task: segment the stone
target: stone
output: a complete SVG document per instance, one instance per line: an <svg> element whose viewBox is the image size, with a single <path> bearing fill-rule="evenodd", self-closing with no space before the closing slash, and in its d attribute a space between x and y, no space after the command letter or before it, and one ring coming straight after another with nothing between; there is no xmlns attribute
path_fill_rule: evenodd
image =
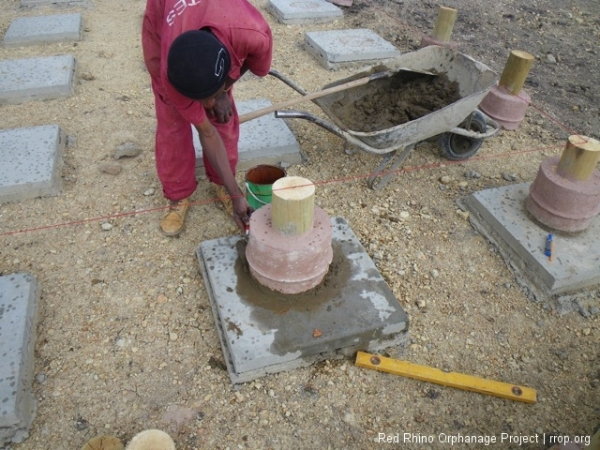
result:
<svg viewBox="0 0 600 450"><path fill-rule="evenodd" d="M137 156L142 153L142 149L139 145L134 142L129 141L121 145L115 150L114 159L118 160L122 158L128 157L132 158Z"/></svg>
<svg viewBox="0 0 600 450"><path fill-rule="evenodd" d="M118 175L122 171L122 167L120 164L114 163L103 163L98 167L101 172L106 173L112 175Z"/></svg>

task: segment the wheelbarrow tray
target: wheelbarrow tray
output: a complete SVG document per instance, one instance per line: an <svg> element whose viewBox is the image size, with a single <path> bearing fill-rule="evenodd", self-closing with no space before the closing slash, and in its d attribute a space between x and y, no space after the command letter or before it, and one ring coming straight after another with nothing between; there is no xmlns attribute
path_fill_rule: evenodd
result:
<svg viewBox="0 0 600 450"><path fill-rule="evenodd" d="M446 74L449 80L457 81L460 99L442 108L417 119L378 131L364 132L351 130L336 113L337 105L352 103L381 89L390 89L391 77L375 80L365 85L330 94L315 100L314 101L337 127L341 129L350 142L367 144L360 147L364 150L380 153L376 149L390 151L423 141L452 130L464 121L477 107L490 90L497 82L497 74L487 66L466 55L438 46L428 46L414 52L407 53L344 79L325 85L323 90L380 72L398 72L404 69L430 72L436 74Z"/></svg>

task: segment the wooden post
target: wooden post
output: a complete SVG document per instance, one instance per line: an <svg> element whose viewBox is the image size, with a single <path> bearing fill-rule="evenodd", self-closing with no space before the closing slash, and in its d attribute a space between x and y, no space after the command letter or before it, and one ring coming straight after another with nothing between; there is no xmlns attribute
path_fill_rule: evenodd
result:
<svg viewBox="0 0 600 450"><path fill-rule="evenodd" d="M296 176L287 176L276 181L272 186L272 225L283 234L294 236L300 235L312 229L314 216L314 206L315 186L311 181L305 178Z"/></svg>
<svg viewBox="0 0 600 450"><path fill-rule="evenodd" d="M592 138L578 135L571 135L568 139L567 143L557 167L556 172L564 178L584 181L589 179L593 173L600 158L600 142Z"/></svg>
<svg viewBox="0 0 600 450"><path fill-rule="evenodd" d="M513 50L510 54L500 79L499 84L504 87L512 93L518 95L523 87L534 60L534 56L526 52L517 50Z"/></svg>
<svg viewBox="0 0 600 450"><path fill-rule="evenodd" d="M432 35L436 39L442 42L449 42L457 16L457 10L447 7L441 6L439 9L438 15Z"/></svg>

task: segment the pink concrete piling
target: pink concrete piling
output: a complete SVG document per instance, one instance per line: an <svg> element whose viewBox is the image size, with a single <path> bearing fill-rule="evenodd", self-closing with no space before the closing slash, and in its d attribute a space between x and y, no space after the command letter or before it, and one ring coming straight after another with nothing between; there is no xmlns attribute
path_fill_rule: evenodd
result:
<svg viewBox="0 0 600 450"><path fill-rule="evenodd" d="M481 110L500 124L503 129L508 130L516 130L524 118L528 106L532 98L522 89L533 62L534 58L531 54L523 51L513 50L510 54L506 65L504 69L498 85L492 88L488 94L483 100L479 106Z"/></svg>
<svg viewBox="0 0 600 450"><path fill-rule="evenodd" d="M587 136L571 135L561 157L554 157L546 158L542 163L535 179L530 187L530 191L526 204L527 209L538 222L557 230L573 233L585 230L600 211L600 173L596 168L596 164L600 157L600 142Z"/></svg>

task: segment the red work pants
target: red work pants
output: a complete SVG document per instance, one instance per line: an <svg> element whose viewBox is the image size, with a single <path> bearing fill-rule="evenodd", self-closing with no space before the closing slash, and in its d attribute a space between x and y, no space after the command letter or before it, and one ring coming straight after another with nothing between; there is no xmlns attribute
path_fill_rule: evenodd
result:
<svg viewBox="0 0 600 450"><path fill-rule="evenodd" d="M191 124L183 118L169 101L161 94L165 91L160 88L159 81L152 77L152 85L155 97L155 104L157 123L155 142L155 157L158 176L163 188L163 193L166 198L173 201L177 201L191 196L197 187L196 172L196 158L193 143ZM238 160L239 118L232 95L232 89L228 93L232 102L233 115L228 123L218 124L215 118L208 118L223 140L233 174L235 175L236 167ZM206 175L209 181L218 184L223 184L215 170L210 164L203 151L203 160Z"/></svg>

